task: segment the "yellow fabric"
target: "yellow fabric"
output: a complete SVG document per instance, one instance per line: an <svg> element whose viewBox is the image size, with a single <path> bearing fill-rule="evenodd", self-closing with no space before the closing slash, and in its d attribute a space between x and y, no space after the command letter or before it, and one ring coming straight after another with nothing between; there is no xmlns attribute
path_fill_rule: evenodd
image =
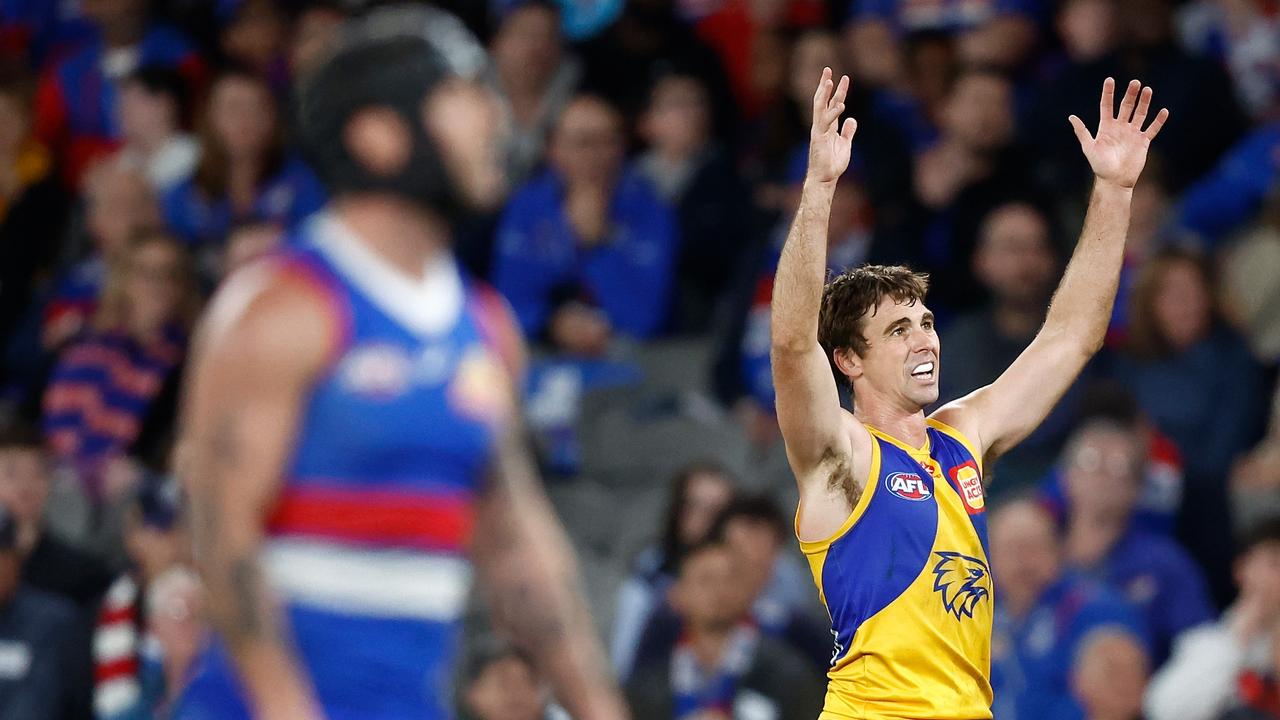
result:
<svg viewBox="0 0 1280 720"><path fill-rule="evenodd" d="M0 196L0 219L6 215L11 201L19 196L23 189L45 178L51 170L52 162L50 154L44 146L33 140L25 143L19 151L13 162L13 171L17 180L17 186L9 196Z"/></svg>

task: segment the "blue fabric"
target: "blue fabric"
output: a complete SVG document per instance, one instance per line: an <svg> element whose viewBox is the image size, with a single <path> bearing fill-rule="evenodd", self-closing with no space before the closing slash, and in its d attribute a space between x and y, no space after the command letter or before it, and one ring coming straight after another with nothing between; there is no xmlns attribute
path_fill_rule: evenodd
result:
<svg viewBox="0 0 1280 720"><path fill-rule="evenodd" d="M290 229L294 228L323 205L326 197L323 187L310 168L297 159L289 159L275 176L267 180L257 192L251 211L243 217L236 217L227 198L208 199L190 178L165 191L161 199L162 212L170 229L187 243L221 245L236 222L250 219L276 221Z"/></svg>
<svg viewBox="0 0 1280 720"><path fill-rule="evenodd" d="M8 49L20 51L31 63L33 67L43 67L46 58L59 56L91 40L95 33L93 25L83 16L78 3L61 2L54 0L0 0L0 35L12 37L25 42Z"/></svg>
<svg viewBox="0 0 1280 720"><path fill-rule="evenodd" d="M943 0L852 0L850 7L850 18L854 20L879 19L890 21L899 31L908 32L923 30L959 30L971 27L993 17L1011 14L1026 15L1039 20L1046 14L1047 4L1042 0Z"/></svg>
<svg viewBox="0 0 1280 720"><path fill-rule="evenodd" d="M569 287L578 299L601 308L616 332L640 339L654 338L666 328L679 238L675 213L637 172L626 170L615 189L609 215L610 235L594 247L583 249L563 210L563 184L552 170L529 182L516 193L504 211L497 231L493 283L509 300L526 335L541 336L555 308L555 297Z"/></svg>
<svg viewBox="0 0 1280 720"><path fill-rule="evenodd" d="M995 693L994 716L1000 720L1036 720L1081 717L1080 710L1070 695L1070 672L1081 643L1090 632L1104 626L1119 626L1145 642L1149 636L1140 614L1120 597L1100 584L1069 573L1047 588L1025 618L1013 618L1002 604L997 602L992 645L992 685Z"/></svg>
<svg viewBox="0 0 1280 720"><path fill-rule="evenodd" d="M1094 579L1105 584L1117 592L1142 613L1151 637L1153 667L1160 665L1168 656L1172 640L1185 629L1213 620L1214 614L1204 577L1187 552L1174 541L1133 526L1116 544L1097 569L1088 574Z"/></svg>
<svg viewBox="0 0 1280 720"><path fill-rule="evenodd" d="M1220 161L1213 171L1188 189L1176 210L1177 223L1182 228L1198 236L1209 246L1217 245L1231 232L1258 214L1267 193L1280 186L1280 121L1275 121L1258 129L1238 142Z"/></svg>

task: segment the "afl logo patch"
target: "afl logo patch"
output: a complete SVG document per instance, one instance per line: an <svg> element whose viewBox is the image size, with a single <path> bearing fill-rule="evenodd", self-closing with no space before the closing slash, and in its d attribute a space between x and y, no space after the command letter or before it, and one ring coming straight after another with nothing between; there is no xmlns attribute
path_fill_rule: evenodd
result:
<svg viewBox="0 0 1280 720"><path fill-rule="evenodd" d="M359 346L351 350L342 361L337 372L342 387L353 394L376 400L388 400L404 393L408 388L412 366L411 358L406 350L393 344L374 343Z"/></svg>
<svg viewBox="0 0 1280 720"><path fill-rule="evenodd" d="M921 501L929 499L932 494L930 489L919 475L912 473L897 472L886 476L885 483L888 490L895 495L901 498L912 501Z"/></svg>

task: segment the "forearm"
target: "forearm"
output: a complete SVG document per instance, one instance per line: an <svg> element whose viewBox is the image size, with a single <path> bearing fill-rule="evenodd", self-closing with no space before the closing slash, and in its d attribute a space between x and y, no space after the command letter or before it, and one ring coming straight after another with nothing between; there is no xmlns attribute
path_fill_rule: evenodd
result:
<svg viewBox="0 0 1280 720"><path fill-rule="evenodd" d="M1096 180L1091 196L1081 236L1052 301L1043 330L1047 334L1064 338L1091 355L1101 347L1110 318L1118 285L1130 215L1132 189Z"/></svg>
<svg viewBox="0 0 1280 720"><path fill-rule="evenodd" d="M776 273L773 291L771 331L774 349L808 352L816 342L818 319L827 270L826 250L829 219L835 184L806 180L796 216L785 242Z"/></svg>

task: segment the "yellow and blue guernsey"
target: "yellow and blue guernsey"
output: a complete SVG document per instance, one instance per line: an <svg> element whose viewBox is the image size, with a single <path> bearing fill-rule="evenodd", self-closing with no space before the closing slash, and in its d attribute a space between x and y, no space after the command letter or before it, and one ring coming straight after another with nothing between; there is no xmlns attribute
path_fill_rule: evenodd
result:
<svg viewBox="0 0 1280 720"><path fill-rule="evenodd" d="M990 649L992 626L992 583L988 560L981 462L968 440L956 430L930 418L925 447L914 448L871 427L872 459L869 480L849 518L830 539L801 543L831 621L835 644L822 720L981 720L991 718Z"/></svg>

